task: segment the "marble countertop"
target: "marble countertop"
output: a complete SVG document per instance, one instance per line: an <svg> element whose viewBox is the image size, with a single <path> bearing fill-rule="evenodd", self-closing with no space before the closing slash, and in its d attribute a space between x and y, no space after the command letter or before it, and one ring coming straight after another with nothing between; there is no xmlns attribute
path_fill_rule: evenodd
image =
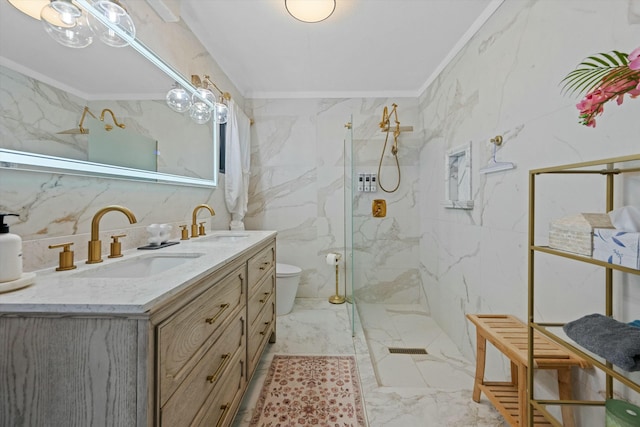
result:
<svg viewBox="0 0 640 427"><path fill-rule="evenodd" d="M36 271L35 283L24 288L0 294L0 315L10 313L59 313L80 314L84 313L133 315L146 313L154 306L162 302L218 268L222 267L250 248L275 236L276 231L212 231L206 236L183 241L179 244L155 250L131 250L123 252L123 257L110 260L103 252L103 262L98 264L87 264L82 260L76 260L77 269L59 272L52 268ZM202 255L155 275L137 278L87 278L81 276L92 269L107 268L109 265L139 257L148 256L152 254L190 254L197 253ZM237 238L215 238L220 235L238 234L245 233L247 237Z"/></svg>

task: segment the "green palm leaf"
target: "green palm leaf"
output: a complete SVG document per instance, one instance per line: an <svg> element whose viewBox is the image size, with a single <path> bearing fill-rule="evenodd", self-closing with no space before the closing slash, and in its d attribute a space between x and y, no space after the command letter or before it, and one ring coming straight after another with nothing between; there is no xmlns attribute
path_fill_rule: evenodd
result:
<svg viewBox="0 0 640 427"><path fill-rule="evenodd" d="M580 94L587 93L596 88L604 81L616 80L619 78L625 78L628 67L628 54L617 51L613 51L610 53L600 53L589 57L579 64L577 69L569 73L560 83L564 83L562 87L562 92L572 94L576 93Z"/></svg>

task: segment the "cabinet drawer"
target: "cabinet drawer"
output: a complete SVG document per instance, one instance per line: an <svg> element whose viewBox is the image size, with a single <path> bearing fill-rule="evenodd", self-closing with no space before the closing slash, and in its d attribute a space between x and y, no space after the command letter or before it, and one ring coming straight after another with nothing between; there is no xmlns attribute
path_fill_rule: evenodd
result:
<svg viewBox="0 0 640 427"><path fill-rule="evenodd" d="M225 388L226 376L235 376L229 372L232 367L232 362L240 357L244 359L244 319L242 313L238 314L225 330L223 335L213 344L178 387L161 409L161 415L162 425L171 426L185 425L196 417L207 397Z"/></svg>
<svg viewBox="0 0 640 427"><path fill-rule="evenodd" d="M265 307L270 303L270 297L274 295L275 285L275 274L272 273L263 279L263 281L248 295L250 296L248 304L248 323L249 327L253 327L258 318L261 311Z"/></svg>
<svg viewBox="0 0 640 427"><path fill-rule="evenodd" d="M244 267L239 267L195 299L173 316L158 326L158 358L161 405L170 396L195 363L221 333L221 327L240 307L244 307L244 294L243 289Z"/></svg>
<svg viewBox="0 0 640 427"><path fill-rule="evenodd" d="M264 346L275 329L276 314L275 313L275 296L272 294L267 303L267 307L261 312L259 317L254 326L249 329L247 345L248 359L249 364L248 369L249 379L260 358Z"/></svg>
<svg viewBox="0 0 640 427"><path fill-rule="evenodd" d="M248 289L251 289L258 284L267 273L269 273L272 268L275 268L275 246L271 245L250 258L248 262Z"/></svg>
<svg viewBox="0 0 640 427"><path fill-rule="evenodd" d="M231 425L240 403L246 384L246 370L245 355L238 354L231 363L231 369L226 376L220 385L217 392L209 397L194 420L191 425L195 426L210 427L225 427Z"/></svg>

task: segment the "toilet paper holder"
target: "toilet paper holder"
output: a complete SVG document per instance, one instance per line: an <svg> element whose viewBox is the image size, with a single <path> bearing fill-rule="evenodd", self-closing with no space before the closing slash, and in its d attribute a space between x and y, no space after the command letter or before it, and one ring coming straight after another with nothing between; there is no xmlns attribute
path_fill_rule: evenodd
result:
<svg viewBox="0 0 640 427"><path fill-rule="evenodd" d="M341 254L337 253L329 253L326 257L326 261L328 265L335 265L335 269L336 285L335 295L329 296L329 302L333 304L343 304L346 300L345 296L339 295L339 262L341 258Z"/></svg>

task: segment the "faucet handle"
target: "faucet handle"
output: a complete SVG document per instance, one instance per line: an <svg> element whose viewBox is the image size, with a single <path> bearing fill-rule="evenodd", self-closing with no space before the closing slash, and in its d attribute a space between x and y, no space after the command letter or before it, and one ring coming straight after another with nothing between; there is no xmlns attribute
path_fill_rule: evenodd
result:
<svg viewBox="0 0 640 427"><path fill-rule="evenodd" d="M126 237L126 234L119 234L121 235L116 235L110 236L113 240L110 245L110 254L107 258L116 258L121 257L123 256L121 252L121 242L117 239L124 237Z"/></svg>
<svg viewBox="0 0 640 427"><path fill-rule="evenodd" d="M74 244L71 242L54 245L48 245L49 249L60 248L64 248L59 254L59 265L56 269L56 271L61 271L72 270L78 267L74 264L74 252L70 250L70 246Z"/></svg>
<svg viewBox="0 0 640 427"><path fill-rule="evenodd" d="M187 229L187 225L180 225L181 231L181 240L188 240L189 238L189 234Z"/></svg>
<svg viewBox="0 0 640 427"><path fill-rule="evenodd" d="M206 235L205 228L204 224L207 222L200 222L199 231L199 235L202 236Z"/></svg>

